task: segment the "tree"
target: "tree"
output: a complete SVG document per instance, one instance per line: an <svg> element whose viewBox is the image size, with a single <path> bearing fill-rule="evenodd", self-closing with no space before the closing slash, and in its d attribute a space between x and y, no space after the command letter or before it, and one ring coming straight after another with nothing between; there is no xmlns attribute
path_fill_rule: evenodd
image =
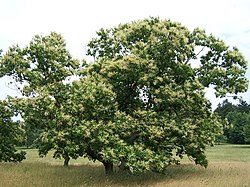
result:
<svg viewBox="0 0 250 187"><path fill-rule="evenodd" d="M11 76L20 83L25 83L24 87L20 89L26 97L17 99L13 102L19 108L26 123L40 126L43 131L40 137L39 149L40 155L46 155L49 150L54 149L54 157L64 157L66 166L69 159L84 156L94 161L97 160L103 163L107 174L112 173L114 165L118 165L121 171L129 171L133 173L150 170L161 172L169 165L178 163L185 154L196 163L206 167L208 163L205 154L206 145L213 145L215 138L221 131L221 123L217 115L213 114L210 103L205 97L204 88L214 84L217 97L222 97L229 93L235 94L246 91L247 81L244 75L246 71L246 62L240 52L235 48L231 49L220 40L211 35L207 36L204 31L197 29L190 31L178 23L156 18L151 18L123 25L107 30L101 29L97 34L98 36L89 43L88 54L95 57L96 63L89 64L80 71L78 61L73 60L65 48L65 44L60 35L53 33L49 36L36 36L26 48L22 49L17 46L12 47L3 57L0 76L7 75ZM79 75L79 80L71 82L64 82L68 77L75 74Z"/></svg>
<svg viewBox="0 0 250 187"><path fill-rule="evenodd" d="M30 148L35 148L37 143L35 142L38 140L39 136L42 131L43 130L39 128L29 124L23 124L25 132L25 142L24 147L25 145L27 149Z"/></svg>
<svg viewBox="0 0 250 187"><path fill-rule="evenodd" d="M246 120L245 122L247 116L243 113L238 112L234 111L236 112L232 112L227 115L227 118L230 124L232 124L232 126L228 131L228 141L229 143L238 144L243 144L245 143L244 139L243 130Z"/></svg>
<svg viewBox="0 0 250 187"><path fill-rule="evenodd" d="M21 162L24 158L25 160L25 154L27 154L23 151L17 151L16 146L20 144L22 141L23 136L23 132L18 122L14 122L13 123L12 118L14 115L14 111L11 107L7 102L8 101L0 101L0 162Z"/></svg>
<svg viewBox="0 0 250 187"><path fill-rule="evenodd" d="M250 110L250 105L249 105L244 101L242 99L238 105L234 105L226 100L224 101L223 101L222 105L218 105L217 109L215 110L222 118L227 120L230 125L224 129L224 133L227 138L228 142L228 143L239 144L249 143L249 128L250 120L249 122Z"/></svg>
<svg viewBox="0 0 250 187"><path fill-rule="evenodd" d="M41 156L46 155L49 150L54 149L55 151L54 157L63 157L65 160L65 165L67 165L69 160L69 156L66 149L66 145L51 137L50 141L48 142L45 136L46 132L52 130L56 131L57 128L64 125L64 118L62 118L61 108L63 104L68 82L69 77L75 74L75 70L79 68L79 61L72 58L72 57L66 49L66 45L64 40L60 34L52 32L49 36L42 36L36 35L27 47L21 48L17 45L11 46L7 52L3 55L0 67L0 76L9 76L20 85L18 89L20 90L24 97L22 98L12 98L11 101L18 110L22 117L27 128L32 126L42 130L43 132L40 137L39 151Z"/></svg>
<svg viewBox="0 0 250 187"><path fill-rule="evenodd" d="M249 144L250 142L250 113L246 114L245 112L244 116L245 114L245 126L243 128L243 133L245 142Z"/></svg>
<svg viewBox="0 0 250 187"><path fill-rule="evenodd" d="M234 105L226 99L226 100L223 101L221 105L220 102L214 112L218 114L221 118L223 122L223 134L219 135L217 138L216 143L224 143L229 142L229 132L232 127L231 128L231 124L229 124L227 118L228 114L235 111L236 110L236 106Z"/></svg>
<svg viewBox="0 0 250 187"><path fill-rule="evenodd" d="M245 74L247 65L246 61L237 48L231 48L222 41L211 35L206 35L204 31L197 29L190 31L178 23L156 18L152 18L121 25L110 29L101 29L89 44L88 54L94 57L96 62L88 67L88 74L100 74L106 82L112 85L112 90L116 95L115 100L118 105L118 110L132 119L130 124L124 124L118 135L122 140L127 153L123 154L116 149L112 150L114 160L119 160L120 166L124 166L133 172L149 170L163 171L167 165L178 162L178 158L186 154L193 159L195 163L207 167L207 162L204 151L207 145L212 145L216 134L220 132L221 124L217 117L212 112L210 102L204 97L204 88L213 85L215 89L217 97L224 97L228 93L235 94L247 91L247 81Z"/></svg>
<svg viewBox="0 0 250 187"><path fill-rule="evenodd" d="M215 112L223 119L227 118L226 117L229 113L234 111L237 110L237 107L230 102L229 103L228 99L225 100L221 103L223 104L218 104L218 105L214 112Z"/></svg>

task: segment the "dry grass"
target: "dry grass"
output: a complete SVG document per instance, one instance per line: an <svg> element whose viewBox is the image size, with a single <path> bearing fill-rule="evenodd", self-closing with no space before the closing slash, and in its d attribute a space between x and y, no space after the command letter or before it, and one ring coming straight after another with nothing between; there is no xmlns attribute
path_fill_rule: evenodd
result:
<svg viewBox="0 0 250 187"><path fill-rule="evenodd" d="M70 167L67 168L61 167L62 161L56 161L51 158L50 154L48 158L42 159L37 157L36 150L29 150L27 160L23 163L19 164L7 163L0 163L0 187L6 187L21 186L25 187L34 186L38 187L43 186L51 186L55 187L68 186L141 186L168 186L175 187L179 186L190 187L212 186L227 187L250 186L250 147L244 146L220 145L208 150L207 154L210 161L209 167L206 169L195 165L186 160L181 165L168 167L165 175L148 172L140 175L121 175L117 173L112 176L105 177L103 167L99 164L94 164L84 159L77 160L72 163Z"/></svg>

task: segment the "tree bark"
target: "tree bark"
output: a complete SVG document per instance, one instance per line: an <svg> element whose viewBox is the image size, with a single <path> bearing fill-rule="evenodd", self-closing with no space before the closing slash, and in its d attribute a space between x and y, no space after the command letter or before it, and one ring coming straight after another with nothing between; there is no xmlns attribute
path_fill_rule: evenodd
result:
<svg viewBox="0 0 250 187"><path fill-rule="evenodd" d="M66 168L69 164L70 157L69 157L67 153L64 157L64 165Z"/></svg>
<svg viewBox="0 0 250 187"><path fill-rule="evenodd" d="M108 175L115 173L114 172L113 167L113 163L111 162L102 162L105 168L105 174Z"/></svg>
<svg viewBox="0 0 250 187"><path fill-rule="evenodd" d="M130 173L130 171L127 165L126 166L126 162L123 158L121 161L121 164L117 167L119 167L119 172L123 173L126 172Z"/></svg>
<svg viewBox="0 0 250 187"><path fill-rule="evenodd" d="M92 158L97 160L101 162L103 165L105 169L105 174L108 175L113 174L114 172L113 167L113 163L108 161L105 161L102 157L102 156L98 154L90 148L89 147L86 151L88 155L92 157Z"/></svg>

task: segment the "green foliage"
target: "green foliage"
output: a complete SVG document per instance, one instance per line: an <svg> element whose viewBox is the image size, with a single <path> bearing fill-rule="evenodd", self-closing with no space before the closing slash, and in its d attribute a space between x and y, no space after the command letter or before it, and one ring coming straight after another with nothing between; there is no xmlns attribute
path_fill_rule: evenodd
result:
<svg viewBox="0 0 250 187"><path fill-rule="evenodd" d="M228 121L232 124L232 128L228 131L228 141L231 143L242 144L246 142L244 140L243 129L245 121L246 115L245 115L241 113L236 112L232 112L227 115L227 117Z"/></svg>
<svg viewBox="0 0 250 187"><path fill-rule="evenodd" d="M226 100L223 101L222 104L218 104L218 105L214 112L215 112L223 119L225 119L227 115L231 112L235 111L236 110L236 106L234 105L226 99Z"/></svg>
<svg viewBox="0 0 250 187"><path fill-rule="evenodd" d="M37 92L40 88L45 86L50 91L55 91L56 84L60 83L64 80L69 76L73 74L74 69L78 67L78 61L74 60L66 49L66 45L64 40L61 35L56 33L52 33L48 36L42 36L36 35L32 40L28 46L22 49L17 45L10 47L8 51L4 56L1 65L1 74L6 75L14 77L17 82L21 82L28 81L28 86L23 93L29 95L34 92ZM51 86L49 88L46 86Z"/></svg>
<svg viewBox="0 0 250 187"><path fill-rule="evenodd" d="M47 154L50 149L55 149L55 157L68 156L67 149L66 139L61 140L59 134L61 134L60 127L65 125L67 121L64 117L61 109L63 105L68 87L67 84L69 77L74 75L79 66L79 62L73 59L67 50L65 42L61 35L54 32L47 36L42 36L36 35L32 40L29 45L24 48L21 48L17 45L10 47L6 54L4 54L0 65L1 71L0 76L8 75L21 85L19 89L25 97L21 98L12 98L11 101L24 120L25 128L29 134L29 130L43 131L42 132L39 139L37 142L39 146L40 155L42 156ZM48 137L47 132L55 132L55 133ZM67 129L61 128L65 131Z"/></svg>
<svg viewBox="0 0 250 187"><path fill-rule="evenodd" d="M243 133L245 142L249 144L250 142L250 116L249 113L247 117L246 118L246 122L245 120L246 124L243 129Z"/></svg>
<svg viewBox="0 0 250 187"><path fill-rule="evenodd" d="M25 144L22 146L26 146L26 148L33 148L37 146L36 143L37 145L37 141L41 132L42 132L42 129L38 128L39 127L35 127L32 125L26 124L25 126L24 124L25 136Z"/></svg>
<svg viewBox="0 0 250 187"><path fill-rule="evenodd" d="M250 135L249 131L250 125L250 105L248 105L245 101L241 101L239 105L234 105L226 100L224 101L223 101L222 105L218 105L217 109L214 111L216 112L224 119L225 119L229 122L230 126L226 128L224 128L224 133L227 138L228 143L241 144L250 143L249 139Z"/></svg>
<svg viewBox="0 0 250 187"><path fill-rule="evenodd" d="M194 29L192 32L180 24L169 20L161 20L157 18L151 18L140 21L134 22L130 24L122 24L115 28L106 30L102 29L97 33L98 37L92 40L89 44L88 54L93 56L96 58L120 59L127 55L139 57L145 60L151 60L157 63L158 71L167 72L169 76L175 77L174 79L178 81L177 84L193 76L196 76L201 84L206 87L210 85L214 85L218 97L222 97L226 95L226 93L234 93L245 92L247 89L248 81L244 76L246 72L247 62L236 47L232 49L223 42L211 35L206 35L205 31L198 29ZM193 63L202 64L197 68L191 68L190 65L192 60L197 60ZM201 48L200 52L195 52ZM203 49L204 54L200 53ZM201 55L200 60L197 56Z"/></svg>
<svg viewBox="0 0 250 187"><path fill-rule="evenodd" d="M23 137L23 132L19 123L17 122L13 122L12 119L13 115L14 117L14 112L10 105L5 101L0 101L0 162L21 162L24 158L25 160L25 154L27 154L23 151L17 151L16 146L21 144Z"/></svg>

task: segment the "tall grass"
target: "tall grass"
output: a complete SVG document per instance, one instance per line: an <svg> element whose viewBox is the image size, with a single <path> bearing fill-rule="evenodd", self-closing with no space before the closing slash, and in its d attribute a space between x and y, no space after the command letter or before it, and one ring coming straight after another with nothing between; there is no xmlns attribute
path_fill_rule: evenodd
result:
<svg viewBox="0 0 250 187"><path fill-rule="evenodd" d="M187 160L184 160L181 165L168 167L165 174L158 174L150 172L138 175L131 175L127 174L121 175L117 173L111 176L105 176L103 168L101 164L89 162L85 159L81 159L71 162L71 166L67 168L62 166L63 162L52 159L52 155L42 159L37 156L36 150L28 150L27 160L22 163L0 163L0 186L6 187L19 186L23 187L36 186L51 186L55 187L68 186L123 186L169 186L173 187L182 186L189 187L214 186L227 187L250 186L250 146L219 145L212 148L208 149L207 154L210 161L207 169L195 165Z"/></svg>

